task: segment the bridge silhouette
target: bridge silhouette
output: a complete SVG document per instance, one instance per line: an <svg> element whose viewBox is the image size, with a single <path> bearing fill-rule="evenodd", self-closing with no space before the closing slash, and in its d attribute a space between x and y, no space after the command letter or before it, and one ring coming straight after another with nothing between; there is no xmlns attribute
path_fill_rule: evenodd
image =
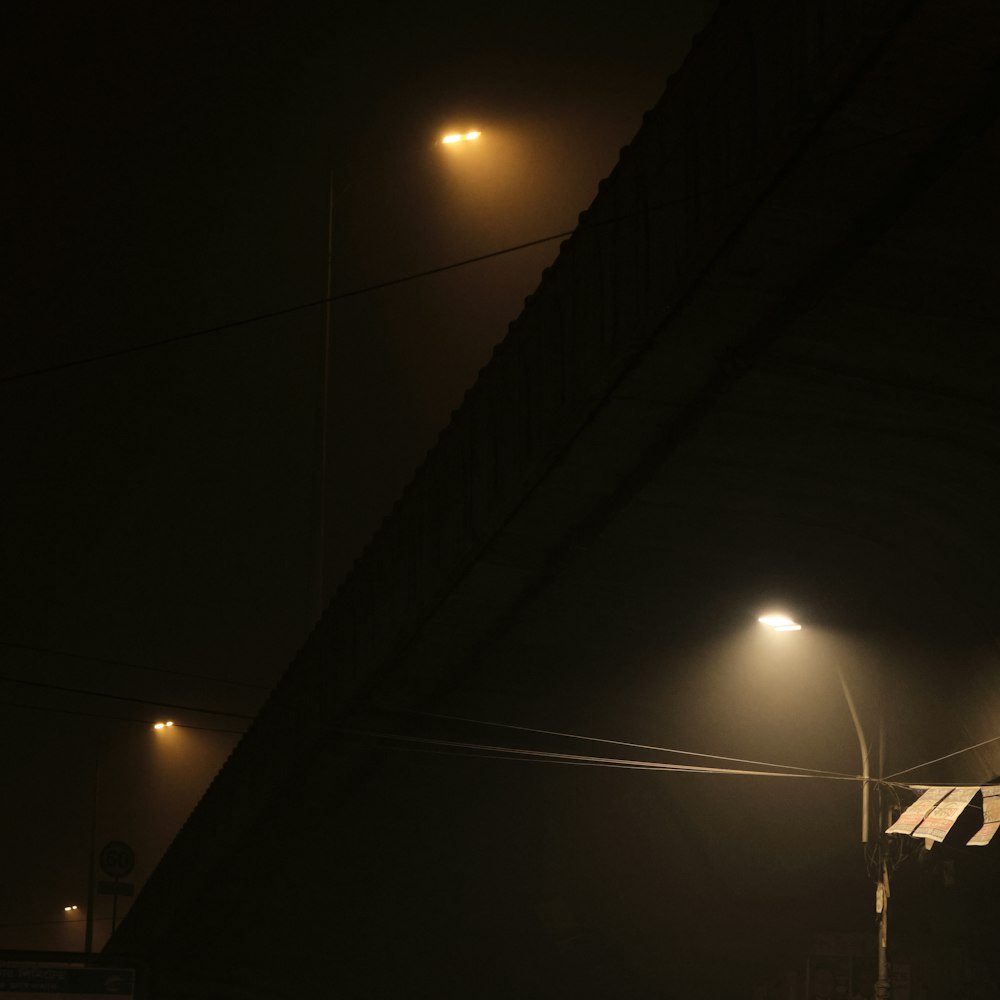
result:
<svg viewBox="0 0 1000 1000"><path fill-rule="evenodd" d="M749 996L752 976L805 955L808 932L869 929L872 905L857 837L857 783L613 770L593 758L672 761L648 748L662 745L745 761L682 760L744 770L752 759L857 775L857 748L830 663L848 662L864 704L892 705L891 771L998 735L998 690L981 656L997 638L1000 597L996 299L998 16L987 0L773 0L722 4L500 344L252 725L133 905L105 954L144 963L151 996L258 997L321 991L336 996ZM806 625L797 648L754 632L763 601L791 603ZM984 781L999 770L995 745L912 778ZM903 956L920 965L920 920L899 916ZM642 751L568 741L552 731L642 743Z"/></svg>

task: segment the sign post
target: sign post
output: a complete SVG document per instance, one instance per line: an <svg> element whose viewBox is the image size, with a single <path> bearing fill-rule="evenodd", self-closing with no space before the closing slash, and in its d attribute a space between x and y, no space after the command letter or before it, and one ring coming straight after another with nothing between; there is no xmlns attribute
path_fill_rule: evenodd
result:
<svg viewBox="0 0 1000 1000"><path fill-rule="evenodd" d="M114 934L117 926L117 901L119 896L128 896L130 897L134 895L134 883L120 881L116 879L112 881L100 881L97 888L100 894L113 896L113 903L111 933Z"/></svg>
<svg viewBox="0 0 1000 1000"><path fill-rule="evenodd" d="M117 903L119 895L133 896L134 883L123 883L118 881L121 877L129 874L134 869L135 857L133 849L123 841L111 841L101 849L99 861L101 869L106 875L111 876L114 881L98 883L98 892L113 895L112 922L111 932L114 933L117 923Z"/></svg>

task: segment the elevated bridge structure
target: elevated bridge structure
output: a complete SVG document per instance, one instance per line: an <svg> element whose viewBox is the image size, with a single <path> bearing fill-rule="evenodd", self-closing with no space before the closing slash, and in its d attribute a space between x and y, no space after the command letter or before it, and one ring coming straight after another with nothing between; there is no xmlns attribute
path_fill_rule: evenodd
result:
<svg viewBox="0 0 1000 1000"><path fill-rule="evenodd" d="M886 773L1000 735L996 663L1000 630L1000 338L997 333L1000 20L991 0L759 0L724 3L618 163L293 663L143 890L106 952L144 962L153 997L290 997L318 991L339 997L748 996L751 984L726 978L802 952L796 932L869 927L873 910L857 839L859 790L852 781L622 771L593 766L482 759L470 745L652 760L652 744L741 760L659 756L656 760L769 770L771 761L856 775L858 750L832 667L846 668L873 740L877 702L890 721ZM1000 769L996 743L909 776L986 781ZM797 636L763 635L755 615L779 603L805 625ZM629 741L633 748L567 741L552 730ZM900 916L900 947L917 954L919 937Z"/></svg>

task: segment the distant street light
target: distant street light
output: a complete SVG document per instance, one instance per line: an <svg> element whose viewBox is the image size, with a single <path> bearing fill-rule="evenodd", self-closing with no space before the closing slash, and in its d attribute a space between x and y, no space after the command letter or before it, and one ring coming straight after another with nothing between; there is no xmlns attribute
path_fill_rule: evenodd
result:
<svg viewBox="0 0 1000 1000"><path fill-rule="evenodd" d="M333 293L334 208L336 203L353 182L351 177L338 191L335 185L335 171L331 168L328 173L326 269L325 308L321 369L322 377L320 395L320 441L319 452L320 466L318 478L319 507L317 532L315 576L313 588L315 606L313 610L313 621L318 621L325 608L325 557L327 526L327 497L328 429L330 382L331 336ZM438 141L442 144L452 145L478 140L483 133L478 128L463 132L448 133Z"/></svg>
<svg viewBox="0 0 1000 1000"><path fill-rule="evenodd" d="M70 905L64 907L64 911L67 912L78 911L78 905L74 904Z"/></svg>
<svg viewBox="0 0 1000 1000"><path fill-rule="evenodd" d="M477 139L482 135L481 131L474 130L463 133L452 133L442 137L441 144L452 144L467 141L473 141Z"/></svg>
<svg viewBox="0 0 1000 1000"><path fill-rule="evenodd" d="M94 762L90 843L88 869L88 887L85 917L84 950L87 955L93 955L93 932L95 907L97 836L102 763L104 748L102 743L98 742ZM152 728L157 731L175 726L172 720L163 720L153 724ZM114 904L118 904L116 895Z"/></svg>

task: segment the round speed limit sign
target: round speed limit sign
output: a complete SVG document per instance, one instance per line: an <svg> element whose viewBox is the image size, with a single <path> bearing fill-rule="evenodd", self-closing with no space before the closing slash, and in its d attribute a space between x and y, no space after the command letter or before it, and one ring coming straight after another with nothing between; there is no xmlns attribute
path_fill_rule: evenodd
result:
<svg viewBox="0 0 1000 1000"><path fill-rule="evenodd" d="M135 855L133 850L128 844L118 841L113 841L105 845L100 852L99 859L101 870L110 877L117 878L127 875L132 871L135 861Z"/></svg>

